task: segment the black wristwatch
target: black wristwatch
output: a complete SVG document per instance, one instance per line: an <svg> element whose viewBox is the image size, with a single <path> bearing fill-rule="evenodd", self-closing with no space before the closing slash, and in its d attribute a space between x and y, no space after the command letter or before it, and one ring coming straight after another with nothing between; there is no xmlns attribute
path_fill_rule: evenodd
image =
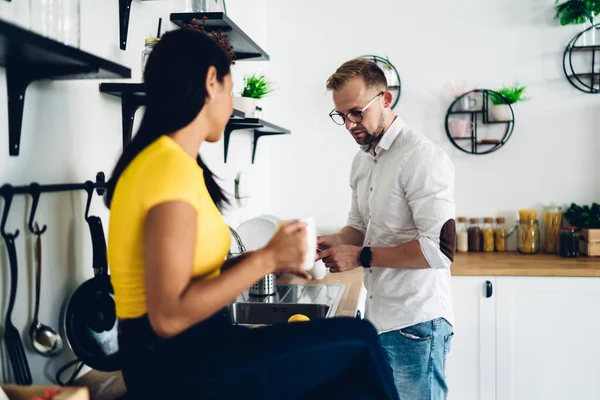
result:
<svg viewBox="0 0 600 400"><path fill-rule="evenodd" d="M363 248L360 254L360 261L361 265L365 268L371 268L371 263L372 257L371 248L369 247L363 247Z"/></svg>

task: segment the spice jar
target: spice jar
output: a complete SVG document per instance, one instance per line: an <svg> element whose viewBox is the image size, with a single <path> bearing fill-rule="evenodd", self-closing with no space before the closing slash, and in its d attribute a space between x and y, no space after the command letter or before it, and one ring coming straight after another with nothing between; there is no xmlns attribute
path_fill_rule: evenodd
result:
<svg viewBox="0 0 600 400"><path fill-rule="evenodd" d="M479 225L479 218L472 218L469 220L470 224L467 230L468 234L468 248L469 252L481 252L482 248L483 240L482 233L481 229Z"/></svg>
<svg viewBox="0 0 600 400"><path fill-rule="evenodd" d="M556 209L551 210L543 211L544 232L544 251L547 253L557 253L559 249L559 235L561 231L562 216L562 212Z"/></svg>
<svg viewBox="0 0 600 400"><path fill-rule="evenodd" d="M524 220L520 220L517 229L517 243L518 251L525 254L531 254L539 252L540 237L539 239L540 234L538 220L533 220L528 219Z"/></svg>
<svg viewBox="0 0 600 400"><path fill-rule="evenodd" d="M148 58L154 47L159 40L158 38L147 38L145 41L145 47L143 51L142 52L141 65L142 75L144 74L145 68Z"/></svg>
<svg viewBox="0 0 600 400"><path fill-rule="evenodd" d="M506 237L507 235L505 227L505 217L497 217L496 220L496 227L494 231L495 245L495 251L502 252L506 251Z"/></svg>
<svg viewBox="0 0 600 400"><path fill-rule="evenodd" d="M493 218L489 217L484 217L484 225L482 233L483 235L483 252L494 252L494 232L492 226Z"/></svg>
<svg viewBox="0 0 600 400"><path fill-rule="evenodd" d="M577 257L579 253L579 236L577 232L577 228L573 226L565 226L561 228L560 235L560 248L559 255L562 257Z"/></svg>
<svg viewBox="0 0 600 400"><path fill-rule="evenodd" d="M456 248L458 252L468 252L469 248L468 247L468 236L467 229L466 225L467 219L466 217L458 217L457 220L458 221L457 226L457 248Z"/></svg>

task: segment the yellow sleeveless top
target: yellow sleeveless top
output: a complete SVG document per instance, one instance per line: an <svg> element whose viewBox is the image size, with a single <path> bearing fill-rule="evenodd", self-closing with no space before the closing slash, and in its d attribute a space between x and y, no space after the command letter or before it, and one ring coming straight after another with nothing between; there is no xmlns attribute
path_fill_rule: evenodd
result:
<svg viewBox="0 0 600 400"><path fill-rule="evenodd" d="M229 229L211 198L205 185L203 171L193 159L171 138L163 135L135 157L118 180L111 204L108 234L108 259L111 278L115 294L116 310L118 318L134 318L147 314L146 295L144 279L144 223L147 214L152 207L168 201L183 201L193 206L197 213L197 231L193 270L193 276L202 279L210 279L220 275L220 269L229 250L231 238Z"/></svg>

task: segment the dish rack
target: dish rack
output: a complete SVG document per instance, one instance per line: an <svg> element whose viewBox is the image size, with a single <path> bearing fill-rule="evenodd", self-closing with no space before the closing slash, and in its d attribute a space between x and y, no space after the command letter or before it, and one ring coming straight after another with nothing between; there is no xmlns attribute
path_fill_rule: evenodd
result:
<svg viewBox="0 0 600 400"><path fill-rule="evenodd" d="M276 281L275 283L276 278L275 274L271 273L266 275L261 279L249 287L248 293L251 295L262 296L267 296L275 294L277 291ZM240 237L237 233L233 228L229 227L232 235L237 243L239 253L232 254L234 253L229 252L228 257L229 258L245 253L247 251Z"/></svg>

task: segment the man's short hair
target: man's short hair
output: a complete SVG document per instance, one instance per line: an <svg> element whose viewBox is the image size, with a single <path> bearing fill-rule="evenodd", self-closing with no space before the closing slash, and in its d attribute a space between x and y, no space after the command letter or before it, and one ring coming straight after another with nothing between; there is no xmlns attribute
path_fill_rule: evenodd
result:
<svg viewBox="0 0 600 400"><path fill-rule="evenodd" d="M341 89L352 79L356 77L361 77L368 88L375 88L384 90L388 90L387 80L383 72L376 63L371 60L364 58L356 58L345 62L339 67L334 74L329 77L327 81L327 89L336 91Z"/></svg>

